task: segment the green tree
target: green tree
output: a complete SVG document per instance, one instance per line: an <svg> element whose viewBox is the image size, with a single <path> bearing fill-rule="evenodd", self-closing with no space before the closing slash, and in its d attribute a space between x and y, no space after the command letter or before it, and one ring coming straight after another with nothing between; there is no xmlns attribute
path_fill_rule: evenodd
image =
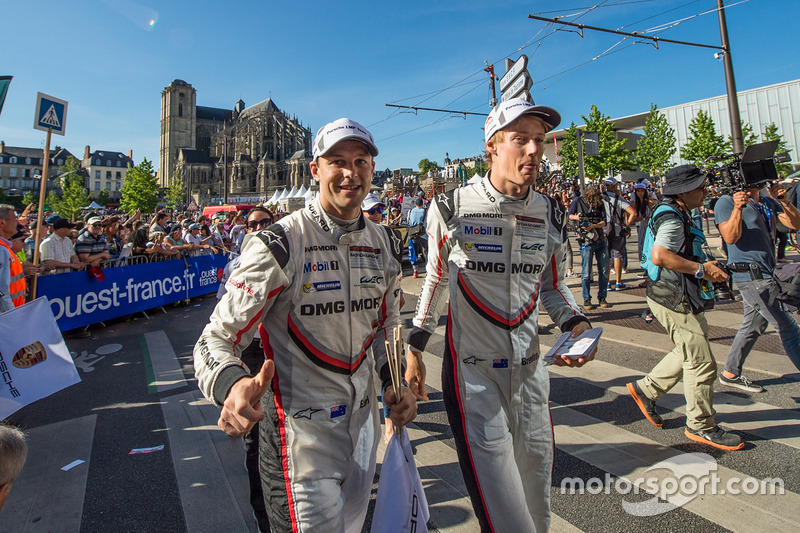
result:
<svg viewBox="0 0 800 533"><path fill-rule="evenodd" d="M438 163L434 161L431 161L427 158L423 158L425 159L420 160L418 164L419 170L421 174L427 174L431 170L437 170L440 168Z"/></svg>
<svg viewBox="0 0 800 533"><path fill-rule="evenodd" d="M775 153L790 152L789 148L782 135L778 133L778 126L773 122L768 125L765 129L765 131L762 135L764 142L775 140L779 141L775 151ZM776 163L775 165L779 174L785 177L789 175L792 171L791 165L784 163Z"/></svg>
<svg viewBox="0 0 800 533"><path fill-rule="evenodd" d="M85 187L84 178L80 173L81 166L79 161L74 156L69 156L63 165L59 169L61 176L57 184L62 189L62 193L60 197L51 192L47 199L49 204L56 214L62 217L70 220L74 220L80 216L81 209L89 204L91 200Z"/></svg>
<svg viewBox="0 0 800 533"><path fill-rule="evenodd" d="M614 132L614 123L609 121L610 117L602 114L595 105L592 104L589 116L581 116L586 124L586 130L599 133L599 155L584 158L585 171L587 176L602 178L610 174L632 169L631 152L625 148L625 139L617 139Z"/></svg>
<svg viewBox="0 0 800 533"><path fill-rule="evenodd" d="M185 202L185 196L184 181L181 174L177 173L173 175L173 176L168 187L165 192L167 202L167 206L174 209L181 205Z"/></svg>
<svg viewBox="0 0 800 533"><path fill-rule="evenodd" d="M58 195L54 190L50 190L47 196L45 201L45 205L55 212L57 211L57 207L60 201L60 197Z"/></svg>
<svg viewBox="0 0 800 533"><path fill-rule="evenodd" d="M105 207L109 202L110 200L110 195L108 191L109 190L104 189L102 190L101 190L96 199L96 203L100 205Z"/></svg>
<svg viewBox="0 0 800 533"><path fill-rule="evenodd" d="M700 167L707 165L707 159L712 156L723 155L727 153L727 144L723 136L717 134L713 120L708 113L700 110L689 125L689 130L691 135L686 143L681 150L681 157L691 163Z"/></svg>
<svg viewBox="0 0 800 533"><path fill-rule="evenodd" d="M644 134L639 140L634 156L634 160L642 172L647 172L659 178L663 177L673 166L670 160L677 150L676 146L675 131L669 125L664 114L658 111L657 106L651 102L650 113L645 123Z"/></svg>
<svg viewBox="0 0 800 533"><path fill-rule="evenodd" d="M153 212L157 204L157 195L158 185L155 173L152 166L152 163L145 158L139 165L129 168L124 179L124 183L121 190L121 201L120 206L122 210L132 216L138 208L144 213Z"/></svg>
<svg viewBox="0 0 800 533"><path fill-rule="evenodd" d="M566 129L564 137L559 145L558 154L559 164L565 176L570 177L578 176L578 170L577 136L577 126L573 121L570 127Z"/></svg>
<svg viewBox="0 0 800 533"><path fill-rule="evenodd" d="M26 191L24 195L23 196L23 203L25 206L30 205L30 204L35 202L36 200L32 191Z"/></svg>

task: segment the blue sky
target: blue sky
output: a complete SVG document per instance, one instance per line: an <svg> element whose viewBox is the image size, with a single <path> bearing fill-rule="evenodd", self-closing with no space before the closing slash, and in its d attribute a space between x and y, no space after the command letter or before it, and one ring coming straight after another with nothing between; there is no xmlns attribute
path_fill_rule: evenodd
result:
<svg viewBox="0 0 800 533"><path fill-rule="evenodd" d="M714 50L675 45L631 44L632 39L586 31L584 37L526 18L530 12L549 17L583 13L566 19L594 26L643 31L714 9L716 0L604 0L523 1L397 2L366 1L336 2L213 1L31 0L6 3L0 23L0 75L14 75L0 120L0 137L7 145L43 147L45 134L32 128L36 92L41 91L69 102L66 137L53 136L53 141L81 157L84 147L125 152L133 148L136 163L144 156L158 164L161 92L173 79L183 79L196 87L198 105L231 108L240 97L249 106L269 97L283 110L297 117L314 132L325 123L346 115L369 127L380 148L376 168L415 167L422 157L442 162L447 151L452 158L476 155L483 149L483 118L450 116L434 112L397 113L385 103L488 112L489 89L483 61L495 63L498 74L505 72L503 58L528 54L535 102L558 108L567 126L596 104L604 114L616 117L647 111L651 101L662 107L725 94L723 64L713 57ZM800 1L728 0L726 11L738 90L800 78L800 57L796 40ZM719 44L718 16L712 12L658 33L659 37L711 44Z"/></svg>

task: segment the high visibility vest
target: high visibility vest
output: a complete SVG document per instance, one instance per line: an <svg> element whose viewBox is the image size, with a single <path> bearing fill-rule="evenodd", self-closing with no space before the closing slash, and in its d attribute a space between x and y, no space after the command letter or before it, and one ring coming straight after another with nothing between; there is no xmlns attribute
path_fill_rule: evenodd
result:
<svg viewBox="0 0 800 533"><path fill-rule="evenodd" d="M13 303L15 307L19 307L25 303L25 297L27 290L27 286L21 263L15 254L5 242L0 241L0 244L8 250L11 262L10 267L10 275L11 281L8 289Z"/></svg>

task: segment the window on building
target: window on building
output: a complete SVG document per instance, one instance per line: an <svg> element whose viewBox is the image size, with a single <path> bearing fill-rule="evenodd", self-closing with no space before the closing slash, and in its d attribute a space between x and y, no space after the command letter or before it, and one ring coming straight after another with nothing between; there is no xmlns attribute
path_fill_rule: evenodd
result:
<svg viewBox="0 0 800 533"><path fill-rule="evenodd" d="M59 158L56 162L58 166L62 166L64 164L64 160Z"/></svg>
<svg viewBox="0 0 800 533"><path fill-rule="evenodd" d="M100 179L101 175L101 171L97 170L95 172L95 177L96 179Z"/></svg>
<svg viewBox="0 0 800 533"><path fill-rule="evenodd" d="M23 177L29 178L31 175L31 170L29 169L24 169L24 173Z"/></svg>
<svg viewBox="0 0 800 533"><path fill-rule="evenodd" d="M11 167L9 172L9 176L12 178L16 178L18 169L15 167Z"/></svg>
<svg viewBox="0 0 800 533"><path fill-rule="evenodd" d="M4 157L0 156L0 163L4 163Z"/></svg>
<svg viewBox="0 0 800 533"><path fill-rule="evenodd" d="M120 182L116 182L116 188L115 186L116 191L120 191L121 187L121 186Z"/></svg>
<svg viewBox="0 0 800 533"><path fill-rule="evenodd" d="M111 162L110 160L106 160L106 166L110 167L111 165L112 167Z"/></svg>
<svg viewBox="0 0 800 533"><path fill-rule="evenodd" d="M106 179L109 180L111 179L112 173L111 171L106 171Z"/></svg>
<svg viewBox="0 0 800 533"><path fill-rule="evenodd" d="M121 167L121 161L118 160L116 163L117 168L118 167Z"/></svg>
<svg viewBox="0 0 800 533"><path fill-rule="evenodd" d="M96 191L100 191L100 181L95 181L95 189Z"/></svg>
<svg viewBox="0 0 800 533"><path fill-rule="evenodd" d="M95 165L99 166L100 164L101 166L101 161L100 159L96 159L95 161Z"/></svg>
<svg viewBox="0 0 800 533"><path fill-rule="evenodd" d="M109 190L110 191L112 189L111 182L106 181L105 190Z"/></svg>
<svg viewBox="0 0 800 533"><path fill-rule="evenodd" d="M12 164L16 164L17 162L17 157L13 156L10 159L10 163Z"/></svg>
<svg viewBox="0 0 800 533"><path fill-rule="evenodd" d="M31 158L29 157L27 158L26 159L26 164L30 165L31 163Z"/></svg>
<svg viewBox="0 0 800 533"><path fill-rule="evenodd" d="M115 177L118 180L122 179L121 178L121 172L119 171L117 171Z"/></svg>

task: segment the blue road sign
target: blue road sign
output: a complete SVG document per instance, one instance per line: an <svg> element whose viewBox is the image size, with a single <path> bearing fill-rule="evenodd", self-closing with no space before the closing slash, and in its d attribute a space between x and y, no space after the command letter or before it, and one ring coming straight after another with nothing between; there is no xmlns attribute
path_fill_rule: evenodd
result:
<svg viewBox="0 0 800 533"><path fill-rule="evenodd" d="M37 98L34 128L39 130L46 131L50 128L53 134L65 135L65 125L67 112L68 102L39 92Z"/></svg>

